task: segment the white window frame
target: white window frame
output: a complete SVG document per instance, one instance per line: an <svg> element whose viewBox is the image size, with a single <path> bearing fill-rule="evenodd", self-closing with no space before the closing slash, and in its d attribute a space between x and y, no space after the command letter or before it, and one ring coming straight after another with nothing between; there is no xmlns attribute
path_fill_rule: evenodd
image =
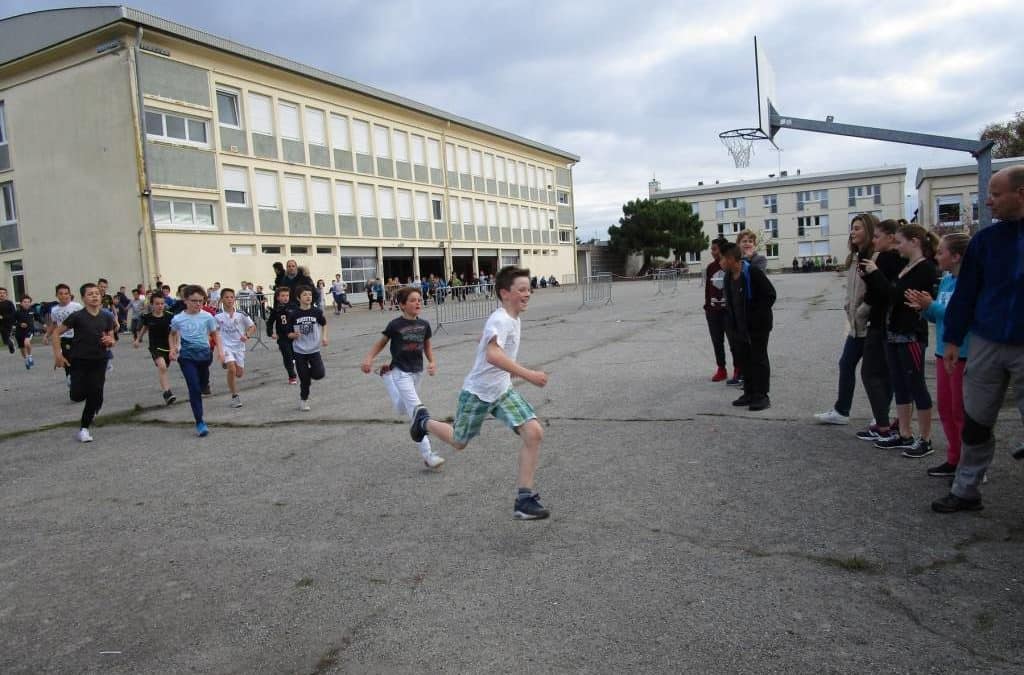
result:
<svg viewBox="0 0 1024 675"><path fill-rule="evenodd" d="M254 244L230 244L230 251L232 255L245 255L252 256L256 254L256 249Z"/></svg>
<svg viewBox="0 0 1024 675"><path fill-rule="evenodd" d="M414 196L414 207L415 219L420 222L428 222L432 220L432 203L428 193L417 191Z"/></svg>
<svg viewBox="0 0 1024 675"><path fill-rule="evenodd" d="M331 202L331 189L330 180L325 178L314 177L310 179L310 188L312 208L314 213L321 214L329 214L333 213Z"/></svg>
<svg viewBox="0 0 1024 675"><path fill-rule="evenodd" d="M336 210L339 215L356 216L355 197L355 187L353 183L348 181L336 181L334 185L335 201Z"/></svg>
<svg viewBox="0 0 1024 675"><path fill-rule="evenodd" d="M478 226L485 226L486 224L485 203L481 200L473 200L473 212L474 224Z"/></svg>
<svg viewBox="0 0 1024 675"><path fill-rule="evenodd" d="M153 108L146 108L143 113L146 124L146 134L147 138L169 143L207 149L211 149L209 120ZM186 140L167 135L167 117L181 118L185 123ZM189 138L190 134L189 122L198 122L204 126L205 141L194 141ZM157 134L153 133L149 130L148 118L149 114L159 115L161 120L161 133Z"/></svg>
<svg viewBox="0 0 1024 675"><path fill-rule="evenodd" d="M506 172L507 166L505 157L495 156L494 160L495 164L495 177L498 182L506 182Z"/></svg>
<svg viewBox="0 0 1024 675"><path fill-rule="evenodd" d="M377 190L379 214L381 219L395 219L396 215L395 196L393 188L386 186L378 186Z"/></svg>
<svg viewBox="0 0 1024 675"><path fill-rule="evenodd" d="M310 249L309 245L292 245L288 248L291 255L310 255Z"/></svg>
<svg viewBox="0 0 1024 675"><path fill-rule="evenodd" d="M349 121L347 116L331 113L330 117L331 145L333 149L347 151L351 151L351 140L349 128Z"/></svg>
<svg viewBox="0 0 1024 675"><path fill-rule="evenodd" d="M398 217L401 220L414 220L414 213L413 194L411 190L401 189L397 189Z"/></svg>
<svg viewBox="0 0 1024 675"><path fill-rule="evenodd" d="M459 201L457 197L450 196L448 199L448 203L449 223L454 224L459 224Z"/></svg>
<svg viewBox="0 0 1024 675"><path fill-rule="evenodd" d="M376 195L375 186L371 184L360 183L358 186L358 209L360 218L377 218L376 205Z"/></svg>
<svg viewBox="0 0 1024 675"><path fill-rule="evenodd" d="M441 145L439 139L427 138L427 164L429 168L440 170L441 166L440 154L441 150Z"/></svg>
<svg viewBox="0 0 1024 675"><path fill-rule="evenodd" d="M308 144L327 147L327 136L325 116L325 111L316 108L306 107L304 110L306 137Z"/></svg>
<svg viewBox="0 0 1024 675"><path fill-rule="evenodd" d="M465 198L460 198L460 211L463 225L473 225L473 209L472 200Z"/></svg>
<svg viewBox="0 0 1024 675"><path fill-rule="evenodd" d="M234 129L244 129L241 107L240 92L236 89L218 84L215 89L215 99L217 102L217 121L219 125ZM222 121L220 115L221 105L220 96L222 95L231 98L234 112L237 123L227 123Z"/></svg>
<svg viewBox="0 0 1024 675"><path fill-rule="evenodd" d="M430 215L433 222L438 223L443 222L444 214L444 200L442 195L436 194L430 194Z"/></svg>
<svg viewBox="0 0 1024 675"><path fill-rule="evenodd" d="M417 134L410 134L410 153L411 161L414 165L423 166L427 165L427 146L425 137Z"/></svg>
<svg viewBox="0 0 1024 675"><path fill-rule="evenodd" d="M361 119L352 119L352 138L353 148L356 154L371 156L371 131L369 122Z"/></svg>
<svg viewBox="0 0 1024 675"><path fill-rule="evenodd" d="M473 177L483 177L482 158L481 150L473 149L470 152L470 172Z"/></svg>
<svg viewBox="0 0 1024 675"><path fill-rule="evenodd" d="M457 163L457 157L456 146L452 143L445 143L445 155L447 172L458 172Z"/></svg>
<svg viewBox="0 0 1024 675"><path fill-rule="evenodd" d="M0 99L0 145L8 145L8 139L5 120L5 102Z"/></svg>
<svg viewBox="0 0 1024 675"><path fill-rule="evenodd" d="M3 208L0 212L0 225L12 225L17 223L17 210L14 192L13 181L0 183L0 208ZM6 213L10 208L10 214Z"/></svg>
<svg viewBox="0 0 1024 675"><path fill-rule="evenodd" d="M280 134L283 139L298 141L302 141L301 114L299 104L281 100L279 100L277 105L278 111L278 122L280 129ZM290 135L291 131L288 127L290 121L294 121L294 136Z"/></svg>
<svg viewBox="0 0 1024 675"><path fill-rule="evenodd" d="M392 159L390 131L387 126L375 124L373 126L373 141L374 153L377 158L388 159Z"/></svg>
<svg viewBox="0 0 1024 675"><path fill-rule="evenodd" d="M248 172L245 167L222 165L222 172L223 192L225 205L230 208L250 208L251 203ZM241 203L229 201L226 193L230 191L235 192L241 192L243 199ZM241 181L236 180L239 177Z"/></svg>
<svg viewBox="0 0 1024 675"><path fill-rule="evenodd" d="M568 229L561 229L558 231L559 243L572 243L572 230Z"/></svg>
<svg viewBox="0 0 1024 675"><path fill-rule="evenodd" d="M395 161L410 163L409 152L409 135L406 131L398 129L392 129L391 134L392 150Z"/></svg>
<svg viewBox="0 0 1024 675"><path fill-rule="evenodd" d="M255 201L258 209L280 210L280 192L277 172L255 170L254 175Z"/></svg>
<svg viewBox="0 0 1024 675"><path fill-rule="evenodd" d="M486 224L489 226L498 226L498 214L497 203L489 200L486 204Z"/></svg>
<svg viewBox="0 0 1024 675"><path fill-rule="evenodd" d="M260 250L261 254L270 255L282 255L283 249L282 245L265 245L261 245Z"/></svg>
<svg viewBox="0 0 1024 675"><path fill-rule="evenodd" d="M334 246L325 245L316 245L314 251L316 255L334 255Z"/></svg>
<svg viewBox="0 0 1024 675"><path fill-rule="evenodd" d="M285 207L288 212L308 212L308 199L306 195L306 182L304 176L293 174L284 174L285 196Z"/></svg>
<svg viewBox="0 0 1024 675"><path fill-rule="evenodd" d="M777 259L779 256L779 244L776 242L769 242L764 245L765 254L766 258L771 259Z"/></svg>
<svg viewBox="0 0 1024 675"><path fill-rule="evenodd" d="M274 115L273 100L270 96L250 91L247 95L247 103L249 111L250 121L250 129L253 133L274 136ZM265 113L266 126L261 123ZM257 114L258 109L261 114Z"/></svg>
<svg viewBox="0 0 1024 675"><path fill-rule="evenodd" d="M466 173L470 173L469 162L470 164L470 159L469 148L462 146L456 146L456 165L460 174Z"/></svg>
<svg viewBox="0 0 1024 675"><path fill-rule="evenodd" d="M153 198L154 206L154 227L162 229L181 229L211 231L218 229L216 222L216 209L213 202L199 201L162 196ZM168 212L170 220L166 222L156 218L156 202L166 202L168 206ZM175 215L183 204L187 204L191 222L187 223L175 222ZM199 222L197 205L208 207L211 221L208 225Z"/></svg>

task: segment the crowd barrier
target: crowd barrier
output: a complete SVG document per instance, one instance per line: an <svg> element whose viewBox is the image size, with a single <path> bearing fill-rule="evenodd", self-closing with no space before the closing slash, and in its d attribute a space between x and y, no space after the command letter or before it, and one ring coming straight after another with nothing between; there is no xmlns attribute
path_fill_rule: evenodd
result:
<svg viewBox="0 0 1024 675"><path fill-rule="evenodd" d="M663 270L655 270L651 276L656 288L655 295L675 295L678 291L680 273L674 269L665 269Z"/></svg>
<svg viewBox="0 0 1024 675"><path fill-rule="evenodd" d="M486 285L470 285L438 289L436 299L434 303L435 311L435 330L443 330L446 325L467 321L486 319L499 305L493 284Z"/></svg>
<svg viewBox="0 0 1024 675"><path fill-rule="evenodd" d="M579 285L581 290L582 303L580 307L582 308L588 305L605 304L612 304L612 275L609 273L599 273L583 279Z"/></svg>
<svg viewBox="0 0 1024 675"><path fill-rule="evenodd" d="M265 322L266 324L267 312L266 307L254 296L252 297L236 297L236 309L249 317L256 325L256 332L254 338L247 342L247 351L252 351L261 346L265 349L271 349L265 342L266 336Z"/></svg>

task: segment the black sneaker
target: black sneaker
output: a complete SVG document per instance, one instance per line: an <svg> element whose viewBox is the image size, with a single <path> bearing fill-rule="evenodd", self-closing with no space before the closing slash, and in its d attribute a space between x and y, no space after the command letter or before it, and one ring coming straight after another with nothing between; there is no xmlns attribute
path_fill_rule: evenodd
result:
<svg viewBox="0 0 1024 675"><path fill-rule="evenodd" d="M917 438L912 448L903 449L902 456L909 458L922 458L933 453L933 447L931 441L919 438Z"/></svg>
<svg viewBox="0 0 1024 675"><path fill-rule="evenodd" d="M958 466L945 462L938 466L927 469L927 475L934 477L954 477Z"/></svg>
<svg viewBox="0 0 1024 675"><path fill-rule="evenodd" d="M736 377L727 379L725 384L728 386L742 387L744 383L743 377Z"/></svg>
<svg viewBox="0 0 1024 675"><path fill-rule="evenodd" d="M879 426L876 424L872 423L867 429L856 433L855 436L861 440L874 442L874 441L887 438L893 433L893 429L891 426L889 431L881 432Z"/></svg>
<svg viewBox="0 0 1024 675"><path fill-rule="evenodd" d="M881 449L912 449L917 441L914 437L905 437L894 435L887 438L881 439L874 443L874 447Z"/></svg>
<svg viewBox="0 0 1024 675"><path fill-rule="evenodd" d="M960 511L978 511L984 508L980 498L972 500L964 499L950 493L943 497L932 502L932 510L939 513L952 513Z"/></svg>
<svg viewBox="0 0 1024 675"><path fill-rule="evenodd" d="M766 396L762 396L760 397L752 398L748 409L751 411L761 411L771 407L770 399Z"/></svg>
<svg viewBox="0 0 1024 675"><path fill-rule="evenodd" d="M176 398L170 390L163 391L163 399L166 405L172 405L176 400Z"/></svg>
<svg viewBox="0 0 1024 675"><path fill-rule="evenodd" d="M210 385L207 385L203 387L202 386L201 393L203 396L208 396L212 395L212 393Z"/></svg>
<svg viewBox="0 0 1024 675"><path fill-rule="evenodd" d="M748 406L752 403L752 399L748 394L744 394L732 402L732 406L743 407Z"/></svg>
<svg viewBox="0 0 1024 675"><path fill-rule="evenodd" d="M516 499L514 509L514 518L522 520L541 519L549 517L550 513L539 501L539 493L533 492L528 494L522 494Z"/></svg>
<svg viewBox="0 0 1024 675"><path fill-rule="evenodd" d="M426 407L421 405L415 411L413 420L410 427L410 434L412 439L417 443L423 440L427 433L426 425L430 418L429 412Z"/></svg>

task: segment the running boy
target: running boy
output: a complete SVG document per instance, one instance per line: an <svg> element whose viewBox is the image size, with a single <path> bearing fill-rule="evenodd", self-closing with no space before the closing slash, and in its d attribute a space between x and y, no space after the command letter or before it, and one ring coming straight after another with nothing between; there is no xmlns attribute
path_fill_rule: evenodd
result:
<svg viewBox="0 0 1024 675"><path fill-rule="evenodd" d="M14 354L15 350L14 343L11 338L11 333L14 326L14 317L16 310L15 304L8 299L8 291L5 287L0 287L0 341L6 344L11 354Z"/></svg>
<svg viewBox="0 0 1024 675"><path fill-rule="evenodd" d="M134 348L139 347L145 334L149 333L149 353L158 371L158 376L163 398L167 406L177 401L169 386L168 370L170 358L170 330L173 316L166 309L166 301L162 293L154 291L149 300L151 312L141 316L141 327L133 343Z"/></svg>
<svg viewBox="0 0 1024 675"><path fill-rule="evenodd" d="M236 296L233 288L221 288L220 299L223 309L215 318L219 327L223 358L223 366L226 371L227 384L231 394L231 406L236 409L242 406L237 387L237 379L244 377L244 366L247 340L255 334L256 327L250 317L235 308Z"/></svg>
<svg viewBox="0 0 1024 675"><path fill-rule="evenodd" d="M429 432L459 450L465 448L471 439L478 435L485 418L491 414L518 434L524 443L519 451L517 491L513 514L515 518L524 520L548 518L550 511L541 505L538 494L534 489L534 474L538 462L543 430L532 407L511 385L511 376L523 379L539 387L544 387L548 380L547 374L541 371L528 369L516 362L520 342L521 324L519 315L526 310L531 294L529 270L507 265L496 274L495 283L501 304L488 318L476 353L474 365L464 381L453 426L430 418L429 412L422 406L416 410L410 432L414 440L420 442Z"/></svg>
<svg viewBox="0 0 1024 675"><path fill-rule="evenodd" d="M51 341L54 357L54 368L62 367L70 368L70 399L75 402L85 402L81 418L80 429L76 436L79 442L90 442L94 440L88 429L102 406L107 362L106 352L114 343L115 322L109 313L100 311L102 296L97 284L85 283L79 290L85 306L82 310L72 313L55 326L53 334L65 334L74 330L70 350L70 363L63 353L60 342L56 340Z"/></svg>
<svg viewBox="0 0 1024 675"><path fill-rule="evenodd" d="M417 390L423 372L423 357L426 356L428 364L427 373L432 376L437 372L430 341L432 334L430 324L418 317L422 310L422 296L420 291L413 287L401 287L396 296L402 315L389 322L383 332L383 336L373 346L362 362L362 371L368 374L372 372L374 358L390 343L391 363L380 368L380 373L396 413L405 414L413 419L417 409L422 406ZM432 451L429 439L425 436L418 441L420 453L425 464L432 469L444 464L444 459Z"/></svg>
<svg viewBox="0 0 1024 675"><path fill-rule="evenodd" d="M35 316L31 308L33 299L27 295L23 295L20 299L18 308L15 313L14 330L15 339L24 361L26 369L31 369L34 364L32 353L31 340L34 334L35 322Z"/></svg>
<svg viewBox="0 0 1024 675"><path fill-rule="evenodd" d="M297 384L294 355L292 341L288 336L288 318L287 313L290 308L290 289L286 286L282 286L275 291L275 304L267 319L267 336L273 338L276 331L276 339L288 377L288 384L293 385Z"/></svg>
<svg viewBox="0 0 1024 675"><path fill-rule="evenodd" d="M83 309L83 305L73 300L70 287L64 283L58 283L55 288L57 303L51 309L49 317L50 324L48 334L51 343L58 343L58 334L61 351L66 361L70 361L70 352L75 330L71 329L63 333L57 333L55 329L64 322L67 317L74 313ZM70 365L64 367L67 383L70 388Z"/></svg>
<svg viewBox="0 0 1024 675"><path fill-rule="evenodd" d="M190 285L185 287L183 295L186 303L185 311L174 316L171 323L170 342L170 360L177 360L187 384L190 404L196 424L197 436L204 437L210 432L204 420L202 396L204 382L208 388L210 366L214 355L220 361L224 361L217 334L218 330L217 323L213 316L203 310L203 305L207 298L205 290L200 285Z"/></svg>
<svg viewBox="0 0 1024 675"><path fill-rule="evenodd" d="M294 354L295 367L300 383L300 394L299 411L310 411L309 399L311 380L322 380L325 376L325 369L320 352L320 347L326 347L328 343L326 320L321 309L313 306L314 290L311 286L301 285L296 290L300 306L289 309L286 316L288 323L287 336L292 342L291 348Z"/></svg>

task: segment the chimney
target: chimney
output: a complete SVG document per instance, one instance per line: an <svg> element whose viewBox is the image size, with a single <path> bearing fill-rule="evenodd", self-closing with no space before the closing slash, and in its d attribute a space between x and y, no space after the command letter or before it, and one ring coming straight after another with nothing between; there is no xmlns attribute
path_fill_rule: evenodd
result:
<svg viewBox="0 0 1024 675"><path fill-rule="evenodd" d="M649 183L649 196L654 198L655 193L660 192L660 182L656 178L652 178L652 179Z"/></svg>

